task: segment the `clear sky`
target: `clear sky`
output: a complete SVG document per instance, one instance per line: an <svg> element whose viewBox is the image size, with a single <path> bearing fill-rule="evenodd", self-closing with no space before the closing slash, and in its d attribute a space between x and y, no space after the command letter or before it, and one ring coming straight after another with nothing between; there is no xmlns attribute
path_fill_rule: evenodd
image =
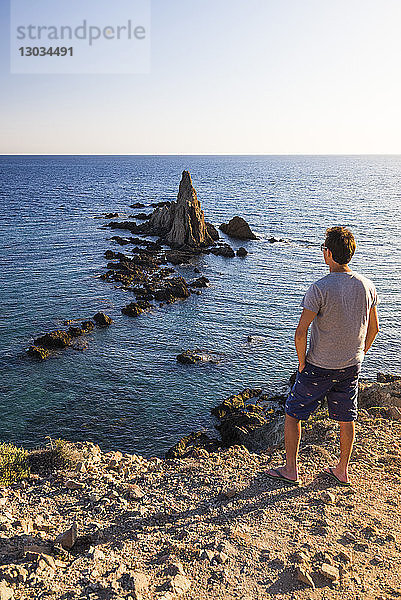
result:
<svg viewBox="0 0 401 600"><path fill-rule="evenodd" d="M152 0L151 69L149 74L125 75L18 75L9 73L9 9L7 0L0 0L1 33L0 42L0 153L101 154L256 154L401 153L401 34L401 0Z"/></svg>

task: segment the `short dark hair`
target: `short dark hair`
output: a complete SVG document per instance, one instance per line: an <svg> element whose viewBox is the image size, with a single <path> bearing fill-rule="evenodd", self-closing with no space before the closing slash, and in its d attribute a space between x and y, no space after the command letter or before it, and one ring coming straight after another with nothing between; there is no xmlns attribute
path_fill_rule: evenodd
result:
<svg viewBox="0 0 401 600"><path fill-rule="evenodd" d="M326 233L325 246L330 250L334 261L341 265L349 263L355 253L356 245L355 239L351 231L345 227L337 226L326 229Z"/></svg>

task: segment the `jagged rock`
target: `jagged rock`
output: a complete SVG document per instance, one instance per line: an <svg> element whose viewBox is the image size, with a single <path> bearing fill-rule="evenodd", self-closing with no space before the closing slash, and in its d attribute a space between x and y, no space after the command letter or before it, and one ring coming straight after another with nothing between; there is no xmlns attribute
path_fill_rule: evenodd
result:
<svg viewBox="0 0 401 600"><path fill-rule="evenodd" d="M113 322L111 318L103 313L104 312L99 312L95 314L93 318L96 323L97 327L108 327Z"/></svg>
<svg viewBox="0 0 401 600"><path fill-rule="evenodd" d="M204 276L202 276L191 282L189 282L189 286L192 287L200 288L205 287L209 287L210 283L209 279Z"/></svg>
<svg viewBox="0 0 401 600"><path fill-rule="evenodd" d="M363 408L377 407L384 406L388 407L393 406L401 409L401 381L395 381L391 383L378 383L372 384L360 382L359 387L359 394L358 403Z"/></svg>
<svg viewBox="0 0 401 600"><path fill-rule="evenodd" d="M137 302L132 302L123 308L121 310L122 314L124 314L132 317L137 316L143 312L150 309L152 305L146 300L140 300Z"/></svg>
<svg viewBox="0 0 401 600"><path fill-rule="evenodd" d="M284 412L282 406L286 396L279 396L271 399L267 411L263 405L245 403L251 396L260 394L261 390L245 390L242 394L231 396L216 407L212 408L211 412L220 419L220 423L215 426L220 433L223 445L228 446L239 444L243 445L250 450L258 451L282 442L283 434Z"/></svg>
<svg viewBox="0 0 401 600"><path fill-rule="evenodd" d="M246 256L248 254L247 250L243 247L239 247L236 252L237 256L242 257Z"/></svg>
<svg viewBox="0 0 401 600"><path fill-rule="evenodd" d="M191 247L204 247L214 243L213 239L209 233L205 223L204 214L192 183L189 171L183 171L176 203L172 202L169 206L165 206L155 209L149 221L146 225L146 233L152 235L157 235L161 236L163 240L174 248L179 248L185 245Z"/></svg>
<svg viewBox="0 0 401 600"><path fill-rule="evenodd" d="M67 330L68 336L69 334L72 338L81 336L84 333L82 328L74 326L72 326Z"/></svg>
<svg viewBox="0 0 401 600"><path fill-rule="evenodd" d="M173 302L178 299L187 298L190 294L186 281L181 277L176 277L165 281L162 287L154 290L154 298L159 301Z"/></svg>
<svg viewBox="0 0 401 600"><path fill-rule="evenodd" d="M209 222L205 222L207 230L207 231L212 239L212 240L216 241L221 238L220 237L219 233L215 226L211 223Z"/></svg>
<svg viewBox="0 0 401 600"><path fill-rule="evenodd" d="M134 218L140 220L147 220L151 218L151 214L143 213L138 213L134 215L130 215L131 218Z"/></svg>
<svg viewBox="0 0 401 600"><path fill-rule="evenodd" d="M243 240L253 240L258 239L256 235L251 231L250 227L246 221L241 217L235 216L227 223L222 223L219 228L224 233L231 237Z"/></svg>
<svg viewBox="0 0 401 600"><path fill-rule="evenodd" d="M77 524L74 522L69 529L59 535L55 540L55 544L60 544L63 549L67 550L71 549L74 545L77 539Z"/></svg>
<svg viewBox="0 0 401 600"><path fill-rule="evenodd" d="M377 376L377 382L382 383L390 383L401 380L401 375L399 374L386 374L378 371Z"/></svg>
<svg viewBox="0 0 401 600"><path fill-rule="evenodd" d="M30 346L27 352L31 357L41 360L45 360L46 359L50 356L50 351L40 346L32 346L34 345Z"/></svg>
<svg viewBox="0 0 401 600"><path fill-rule="evenodd" d="M203 432L194 432L182 438L172 447L166 452L165 457L168 458L183 458L189 456L197 449L204 449L209 452L216 451L219 445L217 440L211 438Z"/></svg>

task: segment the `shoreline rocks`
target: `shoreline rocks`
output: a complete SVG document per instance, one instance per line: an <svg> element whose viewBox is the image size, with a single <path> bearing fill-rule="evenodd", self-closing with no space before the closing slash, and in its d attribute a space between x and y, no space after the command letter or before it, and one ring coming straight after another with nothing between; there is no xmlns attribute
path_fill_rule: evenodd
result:
<svg viewBox="0 0 401 600"><path fill-rule="evenodd" d="M80 340L74 343L74 339L79 338L93 330L95 326L92 320L83 320L80 326L70 325L67 331L59 330L52 331L45 334L34 339L33 343L27 350L27 354L31 357L42 361L48 359L54 351L70 348L81 351L85 350L89 346ZM102 312L97 312L93 318L97 326L102 328L107 327L113 322L111 318L106 315ZM72 323L69 320L66 324Z"/></svg>

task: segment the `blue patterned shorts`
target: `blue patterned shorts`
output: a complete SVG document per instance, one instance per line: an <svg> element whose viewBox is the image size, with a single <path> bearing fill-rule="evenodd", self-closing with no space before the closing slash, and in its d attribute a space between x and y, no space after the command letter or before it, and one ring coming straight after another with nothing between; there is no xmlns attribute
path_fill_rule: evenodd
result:
<svg viewBox="0 0 401 600"><path fill-rule="evenodd" d="M292 417L303 421L307 420L312 413L317 410L325 397L327 398L329 417L337 421L354 421L357 417L358 382L360 370L360 364L342 369L323 369L307 362L301 374L297 371L296 379L286 401L285 412Z"/></svg>

